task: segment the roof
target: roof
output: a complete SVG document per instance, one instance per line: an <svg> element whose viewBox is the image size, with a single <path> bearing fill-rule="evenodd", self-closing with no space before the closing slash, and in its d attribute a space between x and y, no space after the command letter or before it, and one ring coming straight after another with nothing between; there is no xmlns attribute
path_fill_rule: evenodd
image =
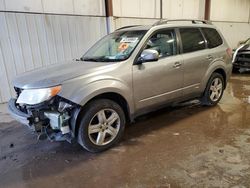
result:
<svg viewBox="0 0 250 188"><path fill-rule="evenodd" d="M122 27L116 30L116 31L121 30L148 30L155 27L158 28L176 27L207 27L212 28L216 27L209 21L205 20L197 20L181 19L178 19L174 20L162 20L158 21L152 25L133 25Z"/></svg>
<svg viewBox="0 0 250 188"><path fill-rule="evenodd" d="M194 24L200 24L198 23L203 24L213 25L212 24L210 21L206 20L190 19L175 19L171 20L160 20L153 24L153 26L167 24L167 23L176 22L188 22Z"/></svg>

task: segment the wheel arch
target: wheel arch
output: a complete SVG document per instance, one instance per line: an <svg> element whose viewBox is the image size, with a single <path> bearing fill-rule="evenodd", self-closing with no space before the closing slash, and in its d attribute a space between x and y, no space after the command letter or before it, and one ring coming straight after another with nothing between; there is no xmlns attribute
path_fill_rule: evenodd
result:
<svg viewBox="0 0 250 188"><path fill-rule="evenodd" d="M221 74L223 76L224 82L224 89L226 88L227 82L227 72L224 66L222 65L225 63L218 61L217 61L215 66L211 66L207 71L205 75L201 85L202 85L201 90L202 94L205 91L207 84L212 74L216 72L217 73Z"/></svg>
<svg viewBox="0 0 250 188"><path fill-rule="evenodd" d="M218 73L222 75L224 80L224 90L226 87L227 81L226 83L227 78L225 70L221 68L217 68L217 69L213 71L213 72L210 76L210 78L213 73Z"/></svg>
<svg viewBox="0 0 250 188"><path fill-rule="evenodd" d="M223 94L223 90L226 88L226 74L223 69L215 69L211 74L207 82L206 87L203 92L202 96L201 97L201 104L202 104L206 106L213 106L217 104L220 100L221 99ZM216 96L217 98L214 101L214 98L215 94L212 99L211 97L211 93L210 92L211 88L211 84L212 84L214 79L217 78L218 78L218 75L222 80L220 81L224 82L224 89L222 87L220 95L217 97L217 93Z"/></svg>
<svg viewBox="0 0 250 188"><path fill-rule="evenodd" d="M76 136L77 138L80 121L80 117L85 113L85 109L86 105L87 105L94 100L101 99L108 99L113 101L120 105L124 112L126 120L126 122L131 122L133 119L131 114L131 110L129 106L128 102L121 94L114 92L106 92L97 95L88 100L85 104L78 108L74 113L71 124L72 133L73 133L75 138Z"/></svg>

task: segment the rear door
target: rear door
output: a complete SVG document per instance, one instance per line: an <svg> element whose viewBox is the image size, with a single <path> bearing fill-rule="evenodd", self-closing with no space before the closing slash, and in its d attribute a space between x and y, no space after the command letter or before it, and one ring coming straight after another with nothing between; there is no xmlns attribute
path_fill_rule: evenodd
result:
<svg viewBox="0 0 250 188"><path fill-rule="evenodd" d="M182 49L184 68L183 94L184 96L193 95L200 92L200 85L206 71L206 67L207 67L210 61L212 61L212 57L209 56L208 51L207 49L206 51L206 42L200 28L180 28L179 31L182 47Z"/></svg>

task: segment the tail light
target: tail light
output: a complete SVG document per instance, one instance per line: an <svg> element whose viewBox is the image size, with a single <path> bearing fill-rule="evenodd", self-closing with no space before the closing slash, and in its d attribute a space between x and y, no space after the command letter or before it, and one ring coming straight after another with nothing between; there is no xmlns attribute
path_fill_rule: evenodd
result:
<svg viewBox="0 0 250 188"><path fill-rule="evenodd" d="M231 58L232 58L232 53L233 55L232 50L231 48L227 48L226 53L227 51L227 55Z"/></svg>

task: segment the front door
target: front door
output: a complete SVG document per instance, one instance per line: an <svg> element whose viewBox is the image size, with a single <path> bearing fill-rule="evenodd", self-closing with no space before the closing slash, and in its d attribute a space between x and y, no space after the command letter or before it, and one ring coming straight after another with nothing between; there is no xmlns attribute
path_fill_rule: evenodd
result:
<svg viewBox="0 0 250 188"><path fill-rule="evenodd" d="M175 31L174 29L167 29L165 30L160 30L156 32L151 36L147 42L145 49L153 49L159 51L159 60L151 62L146 62L139 65L133 65L133 84L135 103L137 110L141 109L155 105L160 105L177 98L182 96L183 74L182 57L177 52L177 43Z"/></svg>

